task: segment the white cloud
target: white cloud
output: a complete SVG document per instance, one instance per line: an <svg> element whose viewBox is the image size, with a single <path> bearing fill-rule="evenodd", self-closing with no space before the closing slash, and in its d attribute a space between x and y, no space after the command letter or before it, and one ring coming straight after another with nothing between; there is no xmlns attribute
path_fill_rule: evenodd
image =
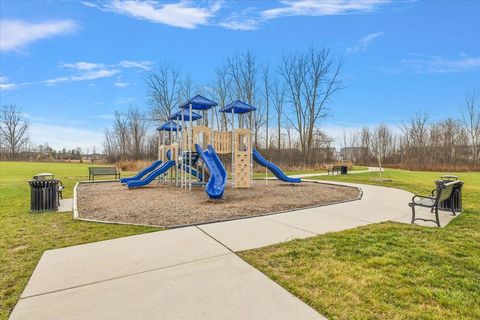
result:
<svg viewBox="0 0 480 320"><path fill-rule="evenodd" d="M171 26L189 29L194 29L198 26L208 24L210 20L221 7L221 1L214 1L210 6L204 7L196 6L190 1L180 1L176 3L161 3L157 1L149 0L144 1L134 0L127 0L123 1L117 0L112 0L103 5L97 6L99 9L133 17L139 19L146 20L155 23L165 24ZM83 4L92 7L96 5L88 2Z"/></svg>
<svg viewBox="0 0 480 320"><path fill-rule="evenodd" d="M108 70L107 68L102 70L89 70L85 72L76 74L75 75L56 77L58 78L49 79L41 81L38 83L49 85L55 85L59 83L64 83L76 81L81 81L92 80L111 77L119 73L120 71L116 69Z"/></svg>
<svg viewBox="0 0 480 320"><path fill-rule="evenodd" d="M18 84L13 83L9 82L7 77L3 76L0 76L0 91L3 91L17 88L18 86Z"/></svg>
<svg viewBox="0 0 480 320"><path fill-rule="evenodd" d="M102 70L97 70L89 71L83 74L72 76L69 78L73 81L96 80L94 79L96 79L112 77L120 72L119 70L115 69L107 70L109 69L104 69Z"/></svg>
<svg viewBox="0 0 480 320"><path fill-rule="evenodd" d="M59 65L64 68L75 70L74 74L41 81L38 83L49 85L55 85L59 83L64 83L76 81L85 81L111 77L121 73L123 69L133 69L150 70L154 63L150 61L134 61L124 60L116 64L112 64L108 65L103 63L96 63L80 61L71 63L63 63ZM129 85L129 83L121 81L117 81L114 85L118 87L125 87Z"/></svg>
<svg viewBox="0 0 480 320"><path fill-rule="evenodd" d="M119 63L118 66L124 68L137 68L145 70L151 70L152 66L153 66L153 62L149 61L134 61L124 60Z"/></svg>
<svg viewBox="0 0 480 320"><path fill-rule="evenodd" d="M8 51L21 49L33 42L59 35L72 33L76 28L75 22L71 20L53 21L38 23L30 23L18 20L0 20L0 51Z"/></svg>
<svg viewBox="0 0 480 320"><path fill-rule="evenodd" d="M85 62L77 62L73 63L65 63L61 65L64 67L79 70L90 70L95 69L102 68L105 66L102 64L91 63Z"/></svg>
<svg viewBox="0 0 480 320"><path fill-rule="evenodd" d="M129 104L136 100L136 98L130 97L119 97L121 98L117 98L116 103L119 104Z"/></svg>
<svg viewBox="0 0 480 320"><path fill-rule="evenodd" d="M463 55L456 59L449 59L437 56L431 56L415 55L419 58L411 59L406 59L402 60L402 63L412 68L418 73L447 73L466 72L471 71L480 70L480 57L471 57Z"/></svg>
<svg viewBox="0 0 480 320"><path fill-rule="evenodd" d="M383 32L378 32L374 33L371 33L363 37L359 40L355 46L347 49L347 53L350 54L362 52L366 50L373 41L380 37L385 33Z"/></svg>
<svg viewBox="0 0 480 320"><path fill-rule="evenodd" d="M379 5L389 2L389 0L324 0L320 1L316 0L286 0L280 1L283 5L283 6L262 11L262 16L266 19L270 19L288 16L318 16L337 15L357 13L366 13L374 11Z"/></svg>
<svg viewBox="0 0 480 320"><path fill-rule="evenodd" d="M219 25L225 28L233 30L257 30L261 22L260 20L252 18L246 18L242 19L231 19L220 22Z"/></svg>
<svg viewBox="0 0 480 320"><path fill-rule="evenodd" d="M17 87L17 85L13 83L0 83L0 90L8 90L13 89Z"/></svg>
<svg viewBox="0 0 480 320"><path fill-rule="evenodd" d="M97 7L99 6L94 3L86 1L80 1L83 5L94 8L99 8Z"/></svg>
<svg viewBox="0 0 480 320"><path fill-rule="evenodd" d="M252 7L232 14L217 24L220 26L228 29L237 30L257 30L263 22L273 19L290 16L317 16L342 15L360 13L366 13L373 12L380 5L388 2L391 0L300 0L284 0L279 2L283 5L265 10L258 11L257 8Z"/></svg>
<svg viewBox="0 0 480 320"><path fill-rule="evenodd" d="M120 81L118 81L114 83L114 86L120 88L124 88L130 85L128 82Z"/></svg>

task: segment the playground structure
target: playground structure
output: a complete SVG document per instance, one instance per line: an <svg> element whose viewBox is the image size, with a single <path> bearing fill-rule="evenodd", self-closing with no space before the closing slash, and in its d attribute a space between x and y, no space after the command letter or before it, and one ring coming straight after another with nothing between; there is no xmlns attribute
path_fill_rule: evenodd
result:
<svg viewBox="0 0 480 320"><path fill-rule="evenodd" d="M135 188L147 185L157 179L163 182L168 182L188 191L197 186L204 186L206 192L211 199L219 199L223 197L228 175L219 155L231 155L231 188L251 188L253 184L253 161L267 168L276 176L278 180L290 183L301 183L300 179L287 177L281 169L271 162L265 159L253 147L251 126L251 113L255 112L256 108L241 101L237 100L218 110L225 115L226 131L222 131L213 129L216 103L204 97L197 95L180 106L180 110L169 117L168 121L158 128L159 136L158 160L132 177L120 180L130 188Z"/></svg>

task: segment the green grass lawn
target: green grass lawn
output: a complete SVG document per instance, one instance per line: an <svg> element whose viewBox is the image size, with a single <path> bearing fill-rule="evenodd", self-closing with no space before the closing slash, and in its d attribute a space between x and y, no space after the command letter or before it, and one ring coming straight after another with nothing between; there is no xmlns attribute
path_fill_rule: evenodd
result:
<svg viewBox="0 0 480 320"><path fill-rule="evenodd" d="M325 173L328 171L326 170L306 170L302 171L287 171L284 173L288 176L291 175L310 174L321 173ZM265 172L255 172L254 175L254 179L258 179L265 178ZM354 166L352 170L350 171L359 171L366 170L369 168L365 166ZM272 177L274 176L271 172L267 170L267 177Z"/></svg>
<svg viewBox="0 0 480 320"><path fill-rule="evenodd" d="M249 262L323 314L333 319L476 319L480 317L480 173L457 173L465 182L464 202L466 209L464 214L442 229L426 228L395 223L383 223L249 251L239 254ZM6 319L18 299L42 254L45 250L159 230L147 227L101 224L72 220L72 213L29 213L29 187L27 182L35 173L52 172L66 185L65 198L71 197L74 183L88 178L88 164L0 162L0 319ZM380 183L372 179L378 177L378 173L362 173L344 176L322 176L317 179L346 181L385 185L422 193L430 192L433 182L442 173L412 172L400 170L388 170L382 176L393 181Z"/></svg>
<svg viewBox="0 0 480 320"><path fill-rule="evenodd" d="M464 213L443 229L422 227L391 222L376 224L336 233L332 233L239 253L242 257L281 285L330 319L480 319L480 173L456 173L465 181L464 192ZM374 180L379 173L370 173L330 177L323 176L317 179L357 182L402 188L416 193L429 193L434 186L433 181L443 173L435 172L413 172L402 170L387 170L382 176L393 181L380 183Z"/></svg>
<svg viewBox="0 0 480 320"><path fill-rule="evenodd" d="M29 186L27 182L34 174L42 172L53 172L57 178L61 179L65 186L64 197L68 198L72 197L73 187L77 181L88 179L88 164L46 163L12 162L0 162L0 319L6 319L17 301L42 254L46 250L130 235L159 230L149 227L114 225L74 221L71 213L44 213L38 214L29 212Z"/></svg>

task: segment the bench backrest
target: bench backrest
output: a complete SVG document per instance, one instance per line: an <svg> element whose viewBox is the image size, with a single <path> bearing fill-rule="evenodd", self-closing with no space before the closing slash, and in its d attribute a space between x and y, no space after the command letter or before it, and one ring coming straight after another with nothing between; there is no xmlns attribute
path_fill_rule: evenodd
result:
<svg viewBox="0 0 480 320"><path fill-rule="evenodd" d="M439 185L437 196L437 201L440 202L445 200L451 197L452 194L456 187L456 186L460 184L460 181L453 181L455 182L450 182L443 184Z"/></svg>
<svg viewBox="0 0 480 320"><path fill-rule="evenodd" d="M118 172L116 167L89 167L89 171L91 174L102 175L117 174Z"/></svg>

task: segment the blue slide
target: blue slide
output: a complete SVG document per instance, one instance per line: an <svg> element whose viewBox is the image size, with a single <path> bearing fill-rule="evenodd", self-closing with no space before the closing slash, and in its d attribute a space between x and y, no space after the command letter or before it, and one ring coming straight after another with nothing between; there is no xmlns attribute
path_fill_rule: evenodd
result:
<svg viewBox="0 0 480 320"><path fill-rule="evenodd" d="M163 161L157 160L147 167L140 171L134 176L120 179L120 182L123 184L127 183L127 182L135 180L139 180L147 174L149 173L158 167L162 162Z"/></svg>
<svg viewBox="0 0 480 320"><path fill-rule="evenodd" d="M201 181L203 181L203 177L201 173L194 169L189 166L184 164L183 167L183 169L185 172L190 173L190 170L193 176L197 178ZM168 160L171 160L171 150L168 150L166 155ZM180 168L183 166L180 165L177 166Z"/></svg>
<svg viewBox="0 0 480 320"><path fill-rule="evenodd" d="M227 173L220 159L212 146L210 145L207 146L207 150L203 151L200 145L196 144L195 147L198 153L202 159L210 173L210 177L208 182L205 187L206 192L211 199L219 199L223 197L224 192L227 179Z"/></svg>
<svg viewBox="0 0 480 320"><path fill-rule="evenodd" d="M170 160L166 162L157 169L153 171L147 176L144 179L140 180L135 180L127 182L127 184L128 188L132 188L144 186L152 182L155 178L164 173L168 171L171 167L175 165L175 161Z"/></svg>
<svg viewBox="0 0 480 320"><path fill-rule="evenodd" d="M256 162L270 170L276 177L277 179L285 182L294 183L300 183L302 179L298 178L291 178L286 175L285 174L278 166L262 157L260 153L254 149L253 150L253 158Z"/></svg>
<svg viewBox="0 0 480 320"><path fill-rule="evenodd" d="M201 181L203 181L203 177L201 172L199 172L195 169L187 165L183 165L183 169L186 173L190 173L195 177L199 179ZM179 167L181 166L180 164Z"/></svg>

